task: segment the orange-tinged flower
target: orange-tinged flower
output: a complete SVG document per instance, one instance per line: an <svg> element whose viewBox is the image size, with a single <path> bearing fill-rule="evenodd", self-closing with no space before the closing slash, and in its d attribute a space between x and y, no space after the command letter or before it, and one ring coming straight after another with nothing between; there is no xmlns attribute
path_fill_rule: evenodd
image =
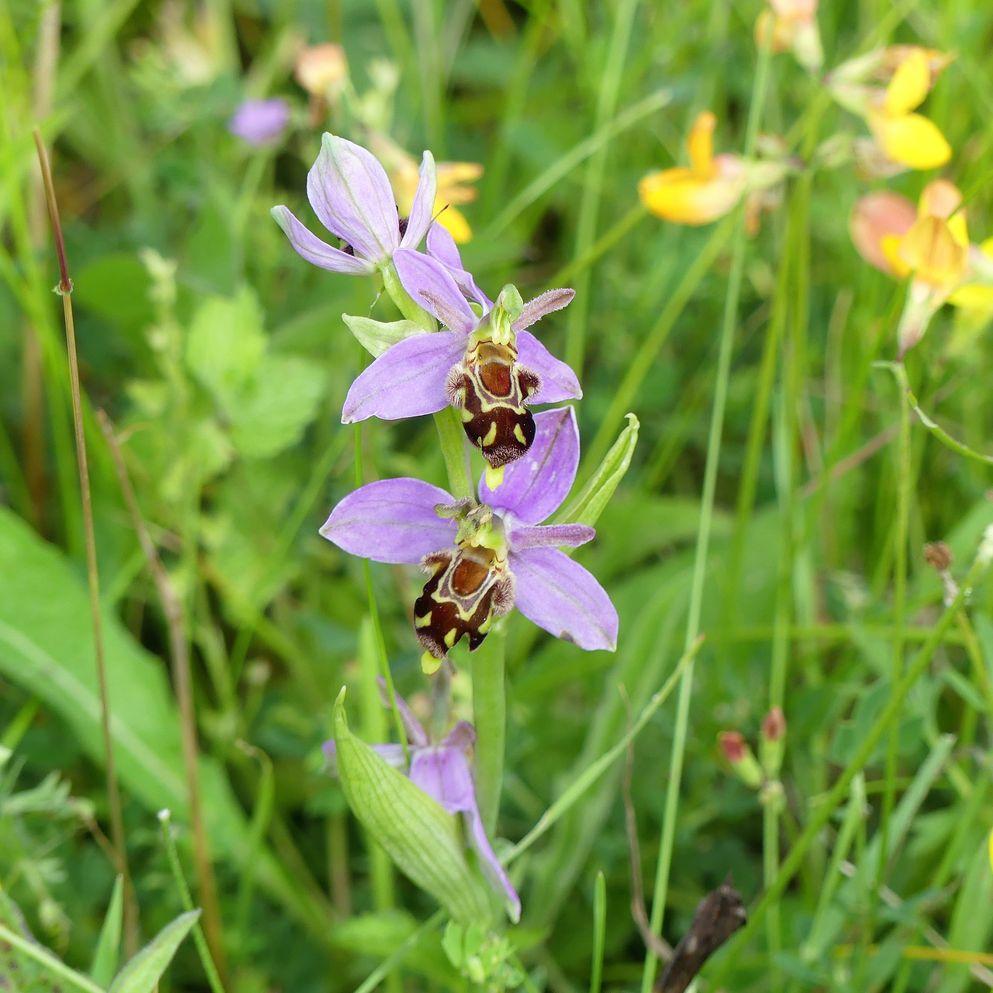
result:
<svg viewBox="0 0 993 993"><path fill-rule="evenodd" d="M769 8L761 12L756 22L755 33L756 43L760 46L768 45L774 52L792 51L798 62L809 71L817 71L823 63L823 51L816 19L818 0L769 0Z"/></svg>
<svg viewBox="0 0 993 993"><path fill-rule="evenodd" d="M856 204L850 223L851 237L861 256L878 269L896 278L912 277L899 329L901 355L921 339L931 318L944 303L993 317L993 238L978 246L970 245L961 193L951 182L939 179L927 185L922 192L917 209L904 197L886 192L871 193Z"/></svg>
<svg viewBox="0 0 993 993"><path fill-rule="evenodd" d="M881 271L897 278L901 279L909 274L909 268L900 255L900 243L915 222L917 214L913 204L904 197L886 190L865 195L855 205L850 220L850 233L854 244L861 257Z"/></svg>
<svg viewBox="0 0 993 993"><path fill-rule="evenodd" d="M344 50L340 45L333 43L324 43L302 48L297 57L294 73L296 80L302 88L315 97L329 98L339 92L348 75L348 65Z"/></svg>
<svg viewBox="0 0 993 993"><path fill-rule="evenodd" d="M483 165L471 162L439 162L437 166L437 193L435 203L435 212L438 223L447 229L457 243L464 244L472 238L472 229L466 217L456 206L473 202L477 196L477 191L472 184L478 181L483 173ZM373 135L370 143L390 176L401 216L406 216L411 207L418 180L418 164L414 158L384 135Z"/></svg>
<svg viewBox="0 0 993 993"><path fill-rule="evenodd" d="M746 167L741 157L731 154L713 155L713 133L717 119L712 112L701 112L695 121L686 140L690 167L675 167L651 173L640 181L638 189L640 198L647 209L657 216L680 224L699 225L710 223L728 213L740 200L746 189Z"/></svg>

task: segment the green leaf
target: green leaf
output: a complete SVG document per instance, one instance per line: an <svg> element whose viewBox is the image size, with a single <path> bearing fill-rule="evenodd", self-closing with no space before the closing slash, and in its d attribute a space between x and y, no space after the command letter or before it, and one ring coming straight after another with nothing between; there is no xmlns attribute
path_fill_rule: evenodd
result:
<svg viewBox="0 0 993 993"><path fill-rule="evenodd" d="M109 993L152 993L174 956L178 948L200 916L199 909L182 914L168 925L147 945L132 958L111 985Z"/></svg>
<svg viewBox="0 0 993 993"><path fill-rule="evenodd" d="M104 762L98 685L92 647L92 634L87 591L79 573L58 550L46 543L10 510L0 507L0 673L40 701L69 727L75 740L98 765ZM188 817L188 793L183 768L178 716L162 661L139 646L109 609L103 615L106 663L112 714L111 730L119 774L126 792L152 813L168 806L180 818ZM322 913L290 879L268 850L252 853L246 822L219 764L204 757L200 767L207 830L214 854L241 866L251 855L259 883L316 932L323 933Z"/></svg>
<svg viewBox="0 0 993 993"><path fill-rule="evenodd" d="M269 457L298 442L305 428L314 418L324 390L324 375L320 369L299 358L284 356L273 356L265 359L251 382L227 411L232 424L232 438L237 449L245 456L259 458Z"/></svg>
<svg viewBox="0 0 993 993"><path fill-rule="evenodd" d="M344 687L334 705L333 723L339 773L346 800L357 819L383 848L403 873L438 900L456 921L493 921L492 907L481 878L468 864L459 824L456 819L400 772L390 766L369 746L350 733L344 707Z"/></svg>
<svg viewBox="0 0 993 993"><path fill-rule="evenodd" d="M250 289L244 287L233 297L211 297L197 309L189 329L186 347L186 362L191 372L215 397L222 406L227 408L236 406L242 392L250 383L264 356L267 344L263 326L263 316L256 297Z"/></svg>
<svg viewBox="0 0 993 993"><path fill-rule="evenodd" d="M360 344L375 357L380 356L393 345L413 335L424 333L424 328L410 320L401 320L387 323L359 316L342 315L342 318Z"/></svg>
<svg viewBox="0 0 993 993"><path fill-rule="evenodd" d="M552 523L577 523L593 526L608 503L628 469L637 443L640 425L637 417L632 413L627 413L627 424L597 469L577 496L555 515Z"/></svg>
<svg viewBox="0 0 993 993"><path fill-rule="evenodd" d="M109 905L100 933L89 972L90 976L101 986L107 986L113 977L118 965L122 929L123 909L123 876L117 876Z"/></svg>

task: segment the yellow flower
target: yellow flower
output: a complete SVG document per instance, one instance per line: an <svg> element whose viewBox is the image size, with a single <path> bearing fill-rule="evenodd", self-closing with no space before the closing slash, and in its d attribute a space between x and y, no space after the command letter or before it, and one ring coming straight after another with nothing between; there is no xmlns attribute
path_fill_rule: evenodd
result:
<svg viewBox="0 0 993 993"><path fill-rule="evenodd" d="M713 156L713 133L717 120L712 112L701 112L695 121L686 140L690 167L676 167L651 173L640 181L638 190L641 201L650 212L666 220L689 225L708 224L731 211L742 197L746 187L746 168L740 156L728 154Z"/></svg>
<svg viewBox="0 0 993 993"><path fill-rule="evenodd" d="M949 161L952 151L940 129L930 120L914 111L926 98L932 83L931 63L928 50L914 47L898 64L882 96L868 112L867 120L876 140L888 158L912 169L928 169L940 167Z"/></svg>
<svg viewBox="0 0 993 993"><path fill-rule="evenodd" d="M968 266L969 244L965 213L961 208L962 199L960 191L948 180L936 180L925 187L920 198L917 219L900 242L899 255L916 280L942 290L950 290L965 281Z"/></svg>
<svg viewBox="0 0 993 993"><path fill-rule="evenodd" d="M436 164L437 186L435 213L438 223L449 231L456 243L464 244L472 238L472 229L464 214L455 206L470 203L476 199L477 191L472 184L478 181L483 173L483 165L470 162L440 162ZM373 135L370 143L387 170L396 196L400 216L407 216L411 210L418 181L418 161L384 135Z"/></svg>

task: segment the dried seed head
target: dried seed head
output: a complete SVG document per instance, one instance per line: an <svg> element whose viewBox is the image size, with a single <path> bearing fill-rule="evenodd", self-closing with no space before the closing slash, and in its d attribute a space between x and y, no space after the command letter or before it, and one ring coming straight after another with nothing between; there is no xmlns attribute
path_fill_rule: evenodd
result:
<svg viewBox="0 0 993 993"><path fill-rule="evenodd" d="M946 543L939 541L925 544L924 549L924 558L927 563L939 573L948 571L951 567L953 563L953 555L949 547Z"/></svg>

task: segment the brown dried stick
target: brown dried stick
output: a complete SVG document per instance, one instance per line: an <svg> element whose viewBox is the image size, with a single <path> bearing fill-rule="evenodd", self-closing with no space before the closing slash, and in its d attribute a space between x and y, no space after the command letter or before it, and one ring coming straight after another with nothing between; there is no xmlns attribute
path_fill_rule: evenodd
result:
<svg viewBox="0 0 993 993"><path fill-rule="evenodd" d="M78 360L71 295L72 288L59 212L47 152L39 132L35 129L34 136L56 251L60 275L57 291L62 300L70 379L70 388L84 531L89 596L100 704L101 726L105 756L106 779L113 845L117 870L124 879L126 938L129 949L138 947L138 910L128 866L123 823L122 804L117 774L111 727L111 715L100 602L99 578L88 461L82 413Z"/></svg>
<svg viewBox="0 0 993 993"><path fill-rule="evenodd" d="M104 410L97 410L96 416L109 448L116 470L121 491L160 601L167 626L170 660L180 711L182 744L192 830L195 865L204 917L204 932L213 958L223 982L227 986L227 972L220 907L203 816L198 766L199 752L192 687L191 668L184 609L181 600L163 564L143 518L112 423Z"/></svg>

